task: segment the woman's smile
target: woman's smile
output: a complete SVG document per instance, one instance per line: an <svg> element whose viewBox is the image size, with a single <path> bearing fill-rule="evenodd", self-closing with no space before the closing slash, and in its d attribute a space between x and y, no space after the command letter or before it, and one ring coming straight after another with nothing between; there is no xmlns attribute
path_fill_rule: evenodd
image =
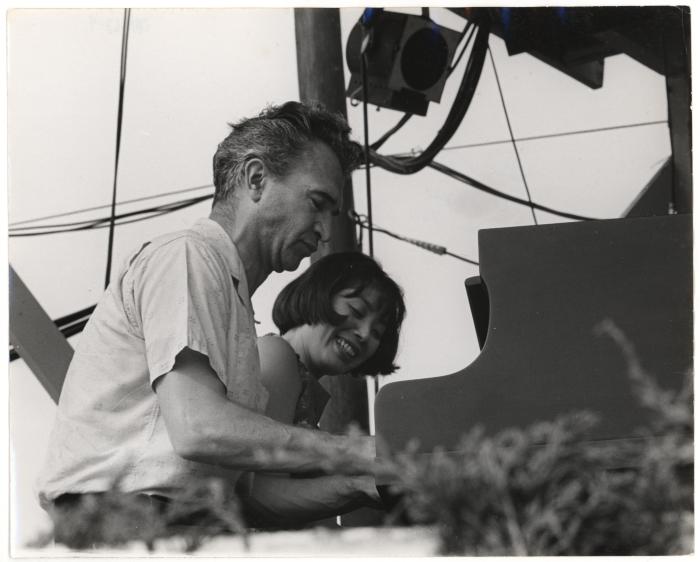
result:
<svg viewBox="0 0 700 562"><path fill-rule="evenodd" d="M359 352L358 348L352 344L346 339L341 336L336 336L334 342L338 349L341 357L346 357L350 359L355 359Z"/></svg>

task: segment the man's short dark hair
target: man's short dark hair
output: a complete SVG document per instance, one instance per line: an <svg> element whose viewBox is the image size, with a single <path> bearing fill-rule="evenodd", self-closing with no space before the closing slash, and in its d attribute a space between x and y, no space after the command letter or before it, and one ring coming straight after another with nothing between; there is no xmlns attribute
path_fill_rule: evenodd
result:
<svg viewBox="0 0 700 562"><path fill-rule="evenodd" d="M308 148L313 141L323 141L338 157L343 174L347 177L360 163L361 147L349 138L350 128L346 120L342 115L328 111L319 103L303 103L291 101L278 106L270 105L256 117L243 119L231 125L232 131L219 145L213 159L213 170L215 189L214 203L224 199L230 194L241 179L245 163L251 158L259 158L273 175L279 178L287 173L297 157Z"/></svg>
<svg viewBox="0 0 700 562"><path fill-rule="evenodd" d="M405 307L402 290L393 279L388 276L374 259L360 252L342 252L328 255L311 264L307 270L283 289L275 301L272 314L273 320L282 334L293 328L307 324L327 323L333 325L339 325L344 318L332 309L332 298L341 291L347 289L355 289L358 293L368 287L375 287L381 295L381 307L380 314L386 326L376 353L351 372L355 374L370 375L393 373L398 367L394 363L398 345L400 328L405 315Z"/></svg>

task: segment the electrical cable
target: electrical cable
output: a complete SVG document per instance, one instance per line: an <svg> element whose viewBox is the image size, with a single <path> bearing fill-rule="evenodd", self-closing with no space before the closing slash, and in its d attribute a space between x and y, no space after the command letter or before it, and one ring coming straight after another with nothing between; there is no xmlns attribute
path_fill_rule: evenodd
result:
<svg viewBox="0 0 700 562"><path fill-rule="evenodd" d="M114 238L114 217L116 210L117 185L121 139L123 116L124 94L128 45L129 26L130 18L130 8L125 8L124 13L121 58L118 108L117 121L115 163L114 167L113 190L111 209L111 217L108 241L107 264L105 278L105 289L109 285L111 274L112 258Z"/></svg>
<svg viewBox="0 0 700 562"><path fill-rule="evenodd" d="M490 25L487 18L483 17L478 26L478 30L465 72L452 106L444 123L433 140L421 154L415 157L401 158L382 155L375 151L370 150L371 159L374 164L393 172L401 174L412 174L427 166L432 159L445 145L452 138L470 105L480 78L488 45L489 29Z"/></svg>
<svg viewBox="0 0 700 562"><path fill-rule="evenodd" d="M465 27L462 33L462 37L460 39L460 43L464 37L469 31L469 35L464 43L460 52L457 58L452 65L448 68L447 73L448 78L456 68L461 60L469 45L476 29L470 20Z"/></svg>
<svg viewBox="0 0 700 562"><path fill-rule="evenodd" d="M439 255L447 255L474 265L479 265L478 262L450 252L443 246L397 234L386 229L373 225L374 230L399 240L419 247L423 249ZM357 213L351 210L349 213L350 218L363 229L368 228L366 216Z"/></svg>
<svg viewBox="0 0 700 562"><path fill-rule="evenodd" d="M407 113L401 117L398 123L386 132L376 141L370 145L371 149L376 151L394 134L406 124L411 118L413 114Z"/></svg>
<svg viewBox="0 0 700 562"><path fill-rule="evenodd" d="M497 197L540 210L569 219L586 221L593 220L601 220L563 211L556 210L540 204L513 196L497 190L482 183L466 175L440 163L433 161L428 166L432 168L468 185Z"/></svg>
<svg viewBox="0 0 700 562"><path fill-rule="evenodd" d="M531 195L524 171L522 163L514 136L500 82L493 55L489 47L488 52L494 72L498 89L506 120L513 148L514 149L518 165L524 185L528 201L530 202L530 209L535 226L538 224L534 208L533 209Z"/></svg>
<svg viewBox="0 0 700 562"><path fill-rule="evenodd" d="M93 312L97 305L92 305L81 310L56 319L54 322L59 328L73 323L87 315L88 316Z"/></svg>
<svg viewBox="0 0 700 562"><path fill-rule="evenodd" d="M105 228L109 226L108 222L111 217L105 217L74 223L69 223L49 225L43 225L40 227L17 227L9 231L9 237L20 237L33 236L71 232L94 229ZM156 217L189 207L196 204L213 197L213 195L209 194L150 208L138 210L120 214L115 216L116 225L128 224ZM37 228L55 228L51 230L36 232L16 232ZM145 214L150 215L129 220L121 220L131 217L136 217Z"/></svg>
<svg viewBox="0 0 700 562"><path fill-rule="evenodd" d="M367 67L367 57L366 52L369 42L370 36L370 32L366 30L361 49L361 64L362 84L363 106L364 140L363 149L364 153L366 186L366 192L368 219L369 224L368 229L368 240L369 256L374 258L372 217L371 178L369 136L368 111Z"/></svg>
<svg viewBox="0 0 700 562"><path fill-rule="evenodd" d="M536 140L546 139L577 135L610 131L622 129L664 124L669 124L668 120L658 120L654 121L643 122L588 129L583 129L579 130L522 137L515 139L516 142L526 142ZM444 147L443 151L455 150L465 148L471 148L511 143L513 139L502 139L504 140L489 141Z"/></svg>
<svg viewBox="0 0 700 562"><path fill-rule="evenodd" d="M48 219L63 217L101 209L110 208L112 204L106 204L92 207L84 208L76 210L29 219L14 222L7 225L11 228L16 226ZM153 195L130 199L118 202L117 205L121 205L148 200L155 199L171 195L183 193L196 190L215 187L211 183L210 184L180 189Z"/></svg>

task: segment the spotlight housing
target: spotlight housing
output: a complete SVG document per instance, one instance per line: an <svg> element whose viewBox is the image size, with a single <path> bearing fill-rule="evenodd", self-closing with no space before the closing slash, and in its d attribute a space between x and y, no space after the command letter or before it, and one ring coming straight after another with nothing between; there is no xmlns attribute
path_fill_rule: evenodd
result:
<svg viewBox="0 0 700 562"><path fill-rule="evenodd" d="M367 9L351 31L346 48L347 63L351 74L347 95L354 99L362 99L362 50L364 44L367 61L367 101L372 104L414 114L425 115L430 101L439 102L446 82L448 70L461 37L461 33L437 25L427 17L386 11L379 9Z"/></svg>

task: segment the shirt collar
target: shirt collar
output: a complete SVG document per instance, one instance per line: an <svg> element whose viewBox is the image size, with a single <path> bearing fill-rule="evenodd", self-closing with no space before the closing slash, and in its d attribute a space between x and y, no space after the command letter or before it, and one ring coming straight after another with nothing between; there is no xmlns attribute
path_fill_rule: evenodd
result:
<svg viewBox="0 0 700 562"><path fill-rule="evenodd" d="M233 279L236 290L246 304L252 308L250 301L250 297L245 269L236 246L223 228L215 221L209 218L201 218L193 225L192 230L196 231L206 238L212 245L225 259Z"/></svg>

